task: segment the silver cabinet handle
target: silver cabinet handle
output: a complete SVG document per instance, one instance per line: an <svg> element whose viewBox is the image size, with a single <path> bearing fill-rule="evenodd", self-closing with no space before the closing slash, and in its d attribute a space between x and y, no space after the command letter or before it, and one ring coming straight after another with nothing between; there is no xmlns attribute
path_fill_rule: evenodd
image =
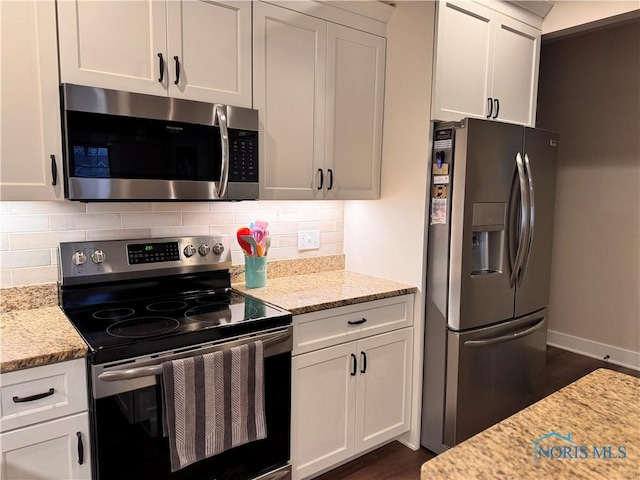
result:
<svg viewBox="0 0 640 480"><path fill-rule="evenodd" d="M520 194L521 212L519 237L516 256L509 282L512 288L518 276L525 252L525 247L526 235L528 235L528 228L529 210L528 206L529 200L528 182L527 181L522 158L520 153L518 152L516 156L516 162L519 178Z"/></svg>
<svg viewBox="0 0 640 480"><path fill-rule="evenodd" d="M532 326L514 333L486 339L465 341L463 346L472 347L481 347L515 340L527 336L541 329L545 325L545 320L543 317L539 322Z"/></svg>
<svg viewBox="0 0 640 480"><path fill-rule="evenodd" d="M218 104L216 104L214 108L215 114L217 118L220 130L222 149L221 169L219 186L217 194L219 199L226 197L228 183L229 171L229 142L227 122L225 108Z"/></svg>

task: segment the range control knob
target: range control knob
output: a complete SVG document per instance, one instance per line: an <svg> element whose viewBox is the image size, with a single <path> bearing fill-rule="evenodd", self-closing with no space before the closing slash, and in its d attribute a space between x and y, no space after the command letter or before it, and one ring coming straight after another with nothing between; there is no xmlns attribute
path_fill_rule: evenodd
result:
<svg viewBox="0 0 640 480"><path fill-rule="evenodd" d="M99 264L104 262L106 258L106 254L101 250L97 250L92 253L91 258L94 263Z"/></svg>
<svg viewBox="0 0 640 480"><path fill-rule="evenodd" d="M72 263L78 266L83 264L87 261L87 257L84 252L80 251L76 251L72 256Z"/></svg>
<svg viewBox="0 0 640 480"><path fill-rule="evenodd" d="M183 251L185 256L188 257L192 257L196 252L196 248L191 244L190 244L186 246Z"/></svg>
<svg viewBox="0 0 640 480"><path fill-rule="evenodd" d="M221 255L224 251L225 249L223 244L221 243L216 243L213 247L212 249L214 254L219 255Z"/></svg>
<svg viewBox="0 0 640 480"><path fill-rule="evenodd" d="M206 243L202 244L201 244L199 248L199 252L201 256L205 256L209 254L211 251L211 247Z"/></svg>

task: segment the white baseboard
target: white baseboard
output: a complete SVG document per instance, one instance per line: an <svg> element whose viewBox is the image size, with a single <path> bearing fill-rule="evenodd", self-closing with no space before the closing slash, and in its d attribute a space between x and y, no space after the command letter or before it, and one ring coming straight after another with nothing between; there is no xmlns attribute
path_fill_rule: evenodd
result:
<svg viewBox="0 0 640 480"><path fill-rule="evenodd" d="M606 361L610 363L640 371L640 352L636 352L582 338L551 330L548 330L547 343L548 345L566 350L593 358ZM605 360L608 355L609 358Z"/></svg>

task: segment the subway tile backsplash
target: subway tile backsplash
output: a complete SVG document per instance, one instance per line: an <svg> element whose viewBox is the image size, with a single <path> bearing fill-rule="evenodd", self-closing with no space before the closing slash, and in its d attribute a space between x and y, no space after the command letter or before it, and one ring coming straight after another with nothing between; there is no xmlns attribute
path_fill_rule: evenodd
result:
<svg viewBox="0 0 640 480"><path fill-rule="evenodd" d="M268 221L272 240L269 259L288 259L313 256L343 254L344 228L343 201L269 201L166 203L83 203L63 201L59 202L0 202L0 286L4 287L53 282L57 281L57 246L59 242L198 235L225 233L231 236L233 264L243 263L243 257L235 238L236 229L256 220ZM297 234L298 230L321 230L321 249L297 252Z"/></svg>

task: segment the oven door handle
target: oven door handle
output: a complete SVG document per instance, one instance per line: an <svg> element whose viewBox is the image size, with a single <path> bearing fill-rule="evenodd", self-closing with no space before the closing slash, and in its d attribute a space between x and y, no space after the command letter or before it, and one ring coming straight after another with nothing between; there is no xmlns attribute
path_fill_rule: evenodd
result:
<svg viewBox="0 0 640 480"><path fill-rule="evenodd" d="M126 369L116 370L104 372L98 375L98 380L110 382L133 379L150 376L162 375L163 371L162 363ZM248 338L246 343L257 340L262 340L265 348L270 347L277 343L287 340L291 341L292 337L291 328L287 328L286 331L269 335L264 338L256 337ZM227 348L232 348L232 346L236 346L235 342L228 342L232 345ZM224 344L220 344L220 350L225 350ZM170 362L170 359L165 360ZM267 356L265 350L265 357ZM185 358L184 356L179 358Z"/></svg>

